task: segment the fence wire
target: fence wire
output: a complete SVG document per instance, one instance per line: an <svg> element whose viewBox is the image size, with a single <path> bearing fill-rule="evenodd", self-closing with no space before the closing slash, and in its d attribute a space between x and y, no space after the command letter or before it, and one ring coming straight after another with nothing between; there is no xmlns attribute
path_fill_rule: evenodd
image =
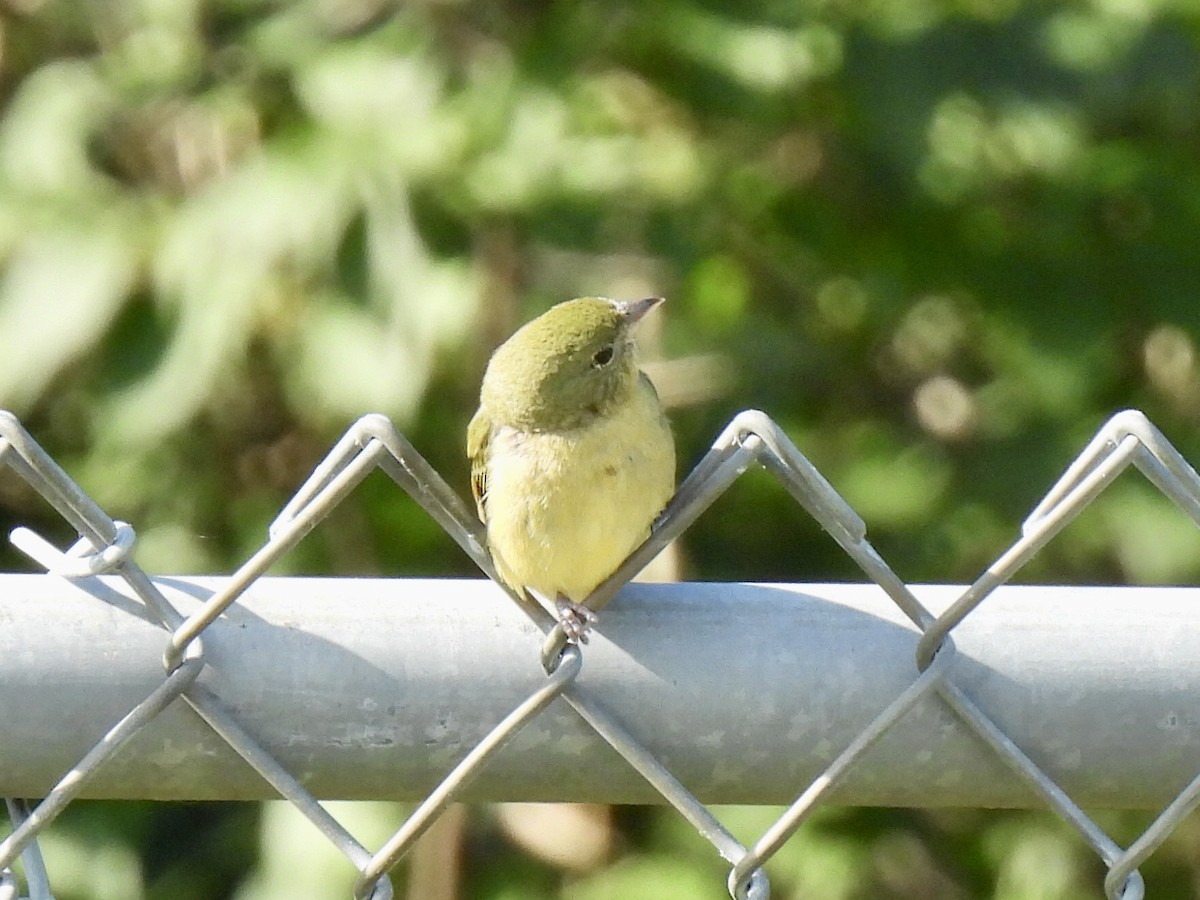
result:
<svg viewBox="0 0 1200 900"><path fill-rule="evenodd" d="M743 846L636 737L637 722L623 723L578 682L587 652L568 642L553 615L521 601L497 579L481 524L451 488L384 416L368 415L355 423L304 483L271 526L267 541L194 614L183 616L130 557L136 536L130 524L114 521L76 485L10 413L0 411L0 470L9 469L46 499L80 536L65 552L25 527L14 530L11 541L53 575L74 580L105 573L122 578L166 632L161 683L114 724L35 807L17 798L6 802L13 829L0 844L0 900L53 897L36 839L132 736L176 702L190 707L277 792L304 814L359 872L350 891L355 900L388 900L394 895L387 873L503 746L559 696L700 833L730 865L727 887L734 900L767 900L771 891L763 867L837 785L850 778L862 756L925 697L936 696L1011 770L1079 833L1108 869L1103 888L1110 900L1139 900L1145 893L1138 867L1200 802L1200 772L1129 847L1121 847L952 680L953 630L1083 510L1128 466L1133 465L1200 527L1200 476L1141 412L1130 410L1117 414L1104 425L1024 522L1020 537L938 617L925 608L867 540L864 522L766 414L747 410L734 418L680 487L645 543L594 592L589 604L597 610L753 465L767 469L921 632L910 683L809 785L797 785L796 801L749 847ZM383 470L431 516L546 635L541 653L546 679L495 726L442 780L389 840L373 852L360 844L303 786L238 724L221 698L196 680L207 664L203 642L207 628L377 467ZM12 865L20 858L25 895Z"/></svg>

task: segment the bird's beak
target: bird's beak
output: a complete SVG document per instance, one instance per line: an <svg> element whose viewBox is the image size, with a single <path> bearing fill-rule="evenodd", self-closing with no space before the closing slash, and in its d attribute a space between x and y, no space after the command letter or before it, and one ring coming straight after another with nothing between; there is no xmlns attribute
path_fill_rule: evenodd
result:
<svg viewBox="0 0 1200 900"><path fill-rule="evenodd" d="M613 301L621 317L631 324L636 323L650 311L665 300L661 297L653 297L632 301Z"/></svg>

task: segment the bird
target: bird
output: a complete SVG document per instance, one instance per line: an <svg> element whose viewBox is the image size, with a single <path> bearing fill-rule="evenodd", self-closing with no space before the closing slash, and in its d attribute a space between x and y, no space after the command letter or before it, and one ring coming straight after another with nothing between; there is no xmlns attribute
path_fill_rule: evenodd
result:
<svg viewBox="0 0 1200 900"><path fill-rule="evenodd" d="M582 644L597 618L584 601L646 538L675 490L676 460L673 435L654 386L637 364L634 327L663 300L657 297L628 301L586 296L555 305L514 332L491 356L481 382L479 408L468 425L466 447L471 469L471 488L498 576L524 600L531 601L530 589L552 603L567 639Z"/></svg>

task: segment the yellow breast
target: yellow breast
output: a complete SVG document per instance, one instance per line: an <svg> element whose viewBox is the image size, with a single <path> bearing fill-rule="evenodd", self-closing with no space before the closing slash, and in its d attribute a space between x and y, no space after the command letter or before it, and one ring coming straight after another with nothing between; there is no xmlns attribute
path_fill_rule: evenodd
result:
<svg viewBox="0 0 1200 900"><path fill-rule="evenodd" d="M501 427L492 437L488 457L487 529L490 547L501 575L510 585L529 587L551 600L561 595L580 603L648 536L651 524L675 490L675 457L672 435L652 388L647 382L611 415L582 428L559 432L528 433Z"/></svg>

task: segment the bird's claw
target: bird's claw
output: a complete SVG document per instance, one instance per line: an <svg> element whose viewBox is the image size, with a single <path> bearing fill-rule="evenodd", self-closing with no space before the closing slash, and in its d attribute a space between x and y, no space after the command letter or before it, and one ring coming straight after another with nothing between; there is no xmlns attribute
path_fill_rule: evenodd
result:
<svg viewBox="0 0 1200 900"><path fill-rule="evenodd" d="M556 600L556 608L560 626L569 642L585 645L588 641L588 632L599 621L596 613L584 605L560 596Z"/></svg>

